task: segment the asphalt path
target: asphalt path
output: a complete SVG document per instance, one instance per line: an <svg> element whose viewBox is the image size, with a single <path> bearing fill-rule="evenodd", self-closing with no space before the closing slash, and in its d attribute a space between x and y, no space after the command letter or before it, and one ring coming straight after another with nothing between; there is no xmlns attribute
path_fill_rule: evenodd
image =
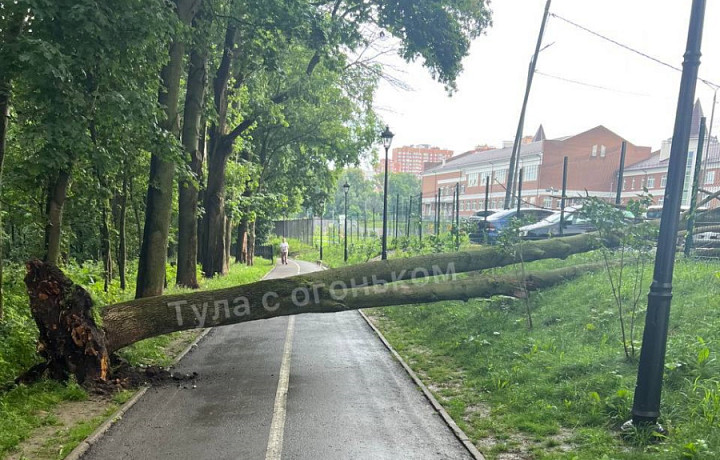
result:
<svg viewBox="0 0 720 460"><path fill-rule="evenodd" d="M362 459L468 459L472 458L406 373L356 311L333 314L311 314L257 321L213 329L194 351L181 360L174 371L184 373L197 372L199 376L194 383L153 388L85 454L84 459ZM278 265L267 278L278 278L319 270L315 264L291 260L288 265Z"/></svg>

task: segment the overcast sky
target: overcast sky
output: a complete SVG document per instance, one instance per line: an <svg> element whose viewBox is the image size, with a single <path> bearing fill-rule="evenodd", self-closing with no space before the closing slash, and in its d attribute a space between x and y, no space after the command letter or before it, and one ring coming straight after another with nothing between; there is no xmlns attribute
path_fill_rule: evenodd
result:
<svg viewBox="0 0 720 460"><path fill-rule="evenodd" d="M456 154L485 143L497 146L514 137L523 96L528 65L535 46L545 0L494 0L491 4L494 25L482 36L474 41L457 84L458 90L451 98L419 63L405 64L398 58L391 62L405 71L401 76L414 90L404 91L382 82L374 106L396 135L392 147L413 144L430 144L455 150ZM541 122L549 139L575 134L602 124L633 143L658 148L662 140L672 135L681 73L611 44L554 17L549 17L543 44L555 43L541 53L537 65L537 72L580 82L587 86L560 80L536 73L529 102L524 131L526 135L533 135ZM691 0L553 0L550 11L680 68L687 38ZM706 11L700 77L720 84L720 1L709 0ZM700 99L709 122L714 90L699 81L695 95ZM717 112L713 132L718 133L720 116Z"/></svg>

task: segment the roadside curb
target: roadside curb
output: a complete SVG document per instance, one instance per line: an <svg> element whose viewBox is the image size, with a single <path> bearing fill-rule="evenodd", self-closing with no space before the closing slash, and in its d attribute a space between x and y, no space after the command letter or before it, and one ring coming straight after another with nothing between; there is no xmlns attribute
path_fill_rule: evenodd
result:
<svg viewBox="0 0 720 460"><path fill-rule="evenodd" d="M426 386L386 339L376 326L369 319L362 310L357 310L368 325L375 333L386 347L399 362L414 382L422 391L424 395L439 414L456 437L476 460L485 460L485 458L468 437L459 427L435 398Z"/></svg>
<svg viewBox="0 0 720 460"><path fill-rule="evenodd" d="M78 460L96 443L106 434L115 423L122 419L125 413L137 403L151 387L149 386L144 386L129 400L125 403L103 423L90 435L71 451L63 460ZM212 328L205 328L201 334L176 357L170 367L174 367L176 365L205 338Z"/></svg>

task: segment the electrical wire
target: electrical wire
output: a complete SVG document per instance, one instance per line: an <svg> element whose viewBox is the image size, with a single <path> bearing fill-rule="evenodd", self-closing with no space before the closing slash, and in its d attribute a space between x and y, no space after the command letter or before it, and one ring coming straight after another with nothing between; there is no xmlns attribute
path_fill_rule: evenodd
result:
<svg viewBox="0 0 720 460"><path fill-rule="evenodd" d="M554 13L550 13L550 15L586 32L611 43L633 53L637 54L645 58L676 71L682 72L682 69L652 56L648 54L624 44L572 21ZM717 84L705 79L698 77L698 80L706 84L714 89L720 88L720 85Z"/></svg>
<svg viewBox="0 0 720 460"><path fill-rule="evenodd" d="M583 82L559 76L545 73L540 71L536 70L536 74L547 77L579 85L602 90L618 93L638 96L649 97L649 94L641 93L637 93L620 90Z"/></svg>

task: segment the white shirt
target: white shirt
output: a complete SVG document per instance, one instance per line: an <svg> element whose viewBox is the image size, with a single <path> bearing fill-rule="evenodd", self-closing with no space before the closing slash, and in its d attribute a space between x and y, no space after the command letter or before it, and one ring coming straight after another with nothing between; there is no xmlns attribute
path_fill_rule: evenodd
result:
<svg viewBox="0 0 720 460"><path fill-rule="evenodd" d="M280 251L283 252L289 252L289 244L286 242L282 242L280 245Z"/></svg>

